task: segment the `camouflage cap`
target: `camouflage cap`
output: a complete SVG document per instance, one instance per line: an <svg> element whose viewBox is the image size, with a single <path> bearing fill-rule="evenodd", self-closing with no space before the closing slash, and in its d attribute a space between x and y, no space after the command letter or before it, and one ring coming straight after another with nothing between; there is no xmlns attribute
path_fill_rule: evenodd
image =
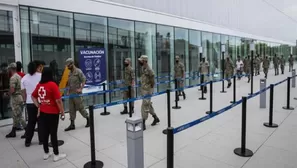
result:
<svg viewBox="0 0 297 168"><path fill-rule="evenodd" d="M17 66L16 63L11 63L10 65L9 63L8 69L16 69Z"/></svg>
<svg viewBox="0 0 297 168"><path fill-rule="evenodd" d="M68 58L66 61L66 65L73 64L74 62L73 58Z"/></svg>
<svg viewBox="0 0 297 168"><path fill-rule="evenodd" d="M129 58L125 58L125 62L124 60L125 63L130 63L131 61L131 59Z"/></svg>
<svg viewBox="0 0 297 168"><path fill-rule="evenodd" d="M148 56L144 55L141 55L141 57L137 59L140 61L148 61Z"/></svg>

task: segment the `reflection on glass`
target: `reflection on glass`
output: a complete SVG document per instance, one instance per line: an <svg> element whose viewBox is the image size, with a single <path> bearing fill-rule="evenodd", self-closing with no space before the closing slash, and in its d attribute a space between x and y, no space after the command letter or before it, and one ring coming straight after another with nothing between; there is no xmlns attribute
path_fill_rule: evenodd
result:
<svg viewBox="0 0 297 168"><path fill-rule="evenodd" d="M229 36L229 49L228 47L229 52L229 56L232 58L233 62L235 62L237 57L236 54L237 54L236 51L236 47L237 49L236 44L236 37L234 36ZM241 57L241 60L244 56L243 54Z"/></svg>
<svg viewBox="0 0 297 168"><path fill-rule="evenodd" d="M156 44L157 50L157 76L159 77L158 82L162 81L166 81L170 79L171 78L166 77L166 78L163 76L168 76L173 74L173 66L174 54L173 31L173 27L165 26L161 25L157 25L157 31L156 35L157 41L157 46ZM158 91L164 91L170 85L165 84L162 84L158 85Z"/></svg>
<svg viewBox="0 0 297 168"><path fill-rule="evenodd" d="M213 34L213 56L212 60L213 62L213 66L211 70L212 72L217 73L216 77L220 78L219 74L221 67L221 63L220 65L221 59L220 60L221 50L221 42L220 35L218 34Z"/></svg>
<svg viewBox="0 0 297 168"><path fill-rule="evenodd" d="M141 22L135 22L135 46L136 62L135 67L136 65L135 72L136 70L137 79L140 80L140 67L137 60L141 55L147 55L149 59L148 62L151 67L154 71L155 73L157 72L156 51L156 25L154 24L145 23ZM137 94L138 96L140 92L140 88L138 88L137 90Z"/></svg>
<svg viewBox="0 0 297 168"><path fill-rule="evenodd" d="M125 58L131 58L131 60L136 60L135 59L134 48L134 22L125 20L115 19L108 18L108 55L109 81L114 81L121 80L123 79L123 75L124 65L123 65ZM115 92L111 93L111 97L113 100L122 98L122 94L119 90L119 92ZM113 86L109 86L112 88L110 89L120 87L116 85ZM132 61L132 66L135 67L134 64L136 64Z"/></svg>
<svg viewBox="0 0 297 168"><path fill-rule="evenodd" d="M192 74L196 76L198 76L198 74L200 62L199 46L201 46L201 33L200 31L190 30L189 33L189 70L190 74ZM190 85L198 84L200 80L197 79L199 78L194 78L194 80L190 80Z"/></svg>
<svg viewBox="0 0 297 168"><path fill-rule="evenodd" d="M210 73L214 73L214 65L212 61L213 44L212 41L212 33L204 32L202 32L202 42L203 52L203 56L205 59L205 60L209 62L210 68ZM212 79L211 75L210 77L210 81Z"/></svg>
<svg viewBox="0 0 297 168"><path fill-rule="evenodd" d="M187 74L189 71L189 40L188 30L186 29L178 28L173 29L176 31L174 33L175 37L174 44L175 52L175 56L179 56L180 57L180 61L184 64L185 68L185 73L186 73L185 77L186 77L193 74ZM187 85L189 84L189 80L185 80L185 85ZM174 67L173 64L172 67ZM173 72L174 74L174 71Z"/></svg>

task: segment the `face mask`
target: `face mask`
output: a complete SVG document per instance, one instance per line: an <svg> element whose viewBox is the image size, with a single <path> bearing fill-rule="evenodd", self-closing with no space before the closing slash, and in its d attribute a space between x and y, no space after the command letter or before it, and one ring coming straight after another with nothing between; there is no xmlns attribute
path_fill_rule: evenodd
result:
<svg viewBox="0 0 297 168"><path fill-rule="evenodd" d="M140 66L143 66L143 62L139 62Z"/></svg>
<svg viewBox="0 0 297 168"><path fill-rule="evenodd" d="M74 69L73 68L73 67L74 66L70 65L66 67L70 70Z"/></svg>
<svg viewBox="0 0 297 168"><path fill-rule="evenodd" d="M130 65L125 63L124 62L124 66L127 67Z"/></svg>
<svg viewBox="0 0 297 168"><path fill-rule="evenodd" d="M176 60L176 64L177 63L180 61Z"/></svg>

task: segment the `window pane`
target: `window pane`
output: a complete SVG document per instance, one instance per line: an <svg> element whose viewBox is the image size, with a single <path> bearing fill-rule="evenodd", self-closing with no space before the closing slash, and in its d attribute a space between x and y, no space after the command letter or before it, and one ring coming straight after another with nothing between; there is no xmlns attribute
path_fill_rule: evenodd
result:
<svg viewBox="0 0 297 168"><path fill-rule="evenodd" d="M204 32L202 32L202 41L203 53L203 57L207 59L205 60L208 61L210 66L210 73L214 73L212 58L212 53L213 51L212 46L213 48L212 41L212 33ZM212 79L211 75L210 77L210 81Z"/></svg>
<svg viewBox="0 0 297 168"><path fill-rule="evenodd" d="M156 44L157 50L157 76L159 77L158 82L162 81L166 81L170 79L169 77L164 77L173 74L173 66L169 66L174 64L173 63L174 53L173 32L173 27L165 26L161 25L157 25L157 31L156 35L157 41L157 46ZM170 85L168 84L162 84L158 85L158 91L164 91Z"/></svg>
<svg viewBox="0 0 297 168"><path fill-rule="evenodd" d="M199 67L200 63L200 57L199 46L201 46L201 32L199 31L190 30L189 33L189 72L194 76L198 76ZM194 78L194 80L191 80L190 83L192 85L197 84L201 81L197 79L199 78Z"/></svg>
<svg viewBox="0 0 297 168"><path fill-rule="evenodd" d="M213 57L212 59L213 63L212 72L216 73L215 77L220 78L220 73L219 73L221 69L221 63L220 65L221 59L220 57L221 53L221 42L220 35L218 34L213 34Z"/></svg>
<svg viewBox="0 0 297 168"><path fill-rule="evenodd" d="M124 65L123 65L125 58L131 58L131 60L135 60L134 47L134 22L125 20L115 19L108 18L108 38L109 42L108 49L108 55L109 81L114 81L121 80L123 79L123 75ZM115 92L111 93L111 99L114 100L120 99L122 98L122 94L119 90L119 92ZM109 87L112 89L118 87L117 85L114 85ZM136 62L132 61L132 67L135 67L135 63Z"/></svg>
<svg viewBox="0 0 297 168"><path fill-rule="evenodd" d="M135 38L136 58L137 58L138 58L142 55L147 55L149 59L148 62L151 67L154 71L155 73L157 72L156 49L156 25L154 24L145 23L141 22L135 22ZM136 70L137 79L140 80L140 68L141 68L138 63L137 59L136 60L136 66L135 70ZM140 88L138 88L137 91L137 95L141 94L140 93Z"/></svg>

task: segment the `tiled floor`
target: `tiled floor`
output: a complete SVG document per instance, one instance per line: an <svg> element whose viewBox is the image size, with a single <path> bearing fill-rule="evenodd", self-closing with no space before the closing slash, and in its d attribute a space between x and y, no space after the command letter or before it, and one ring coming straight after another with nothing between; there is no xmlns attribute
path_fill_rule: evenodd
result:
<svg viewBox="0 0 297 168"><path fill-rule="evenodd" d="M263 126L263 122L268 122L269 92L267 92L267 109L259 109L259 96L249 100L247 106L247 147L255 153L253 157L249 158L245 158L239 157L232 152L235 148L240 147L241 137L241 105L237 106L230 110L205 122L181 132L175 135L175 168L264 168L268 167L273 168L293 168L297 167L297 110L287 111L282 109L286 102L286 82L275 88L274 101L274 122L281 125L279 128L267 128ZM65 141L64 145L60 147L60 151L64 152L68 155L67 159L55 163L51 160L45 161L42 160L43 152L42 146L37 145L37 140L35 136L32 146L27 149L24 145L24 141L19 138L24 132L18 132L17 138L7 140L4 136L10 131L11 127L4 127L0 128L0 168L82 168L84 164L90 160L89 129L84 128L85 120L78 114L76 124L77 130L70 132L63 132L64 128L68 126L69 121L60 122L59 129L59 138ZM127 116L122 116L118 113L122 110L122 105L107 108L112 114L108 116L100 116L101 109L95 110L95 120L96 154L97 159L103 161L106 168L127 168L127 151L125 125L125 120ZM147 129L144 133L144 144L145 168L166 168L167 163L166 158L166 136L162 135L162 130L166 128L167 122L167 110L166 95L161 95L152 99L155 110L161 119L161 123L154 127L148 125L153 121L150 116L147 125ZM172 126L176 127L204 116L209 107L209 94L206 95L207 100L197 100L201 93L195 88L186 90L187 99L179 102L182 108L178 110L171 110L172 114ZM218 110L230 104L233 95L232 88L226 89L228 93L220 93L221 87L221 83L214 83L214 110ZM247 95L250 91L250 84L247 83L247 79L243 78L241 81L237 81L237 99ZM291 74L287 72L285 75L275 76L269 75L267 84L275 83L286 78ZM254 92L259 91L259 80L263 75L254 77ZM294 87L291 92L291 106L296 107L297 103L293 99L296 90ZM141 100L135 103L136 116L140 116L140 112ZM173 106L174 95L172 93L171 98L171 106Z"/></svg>

